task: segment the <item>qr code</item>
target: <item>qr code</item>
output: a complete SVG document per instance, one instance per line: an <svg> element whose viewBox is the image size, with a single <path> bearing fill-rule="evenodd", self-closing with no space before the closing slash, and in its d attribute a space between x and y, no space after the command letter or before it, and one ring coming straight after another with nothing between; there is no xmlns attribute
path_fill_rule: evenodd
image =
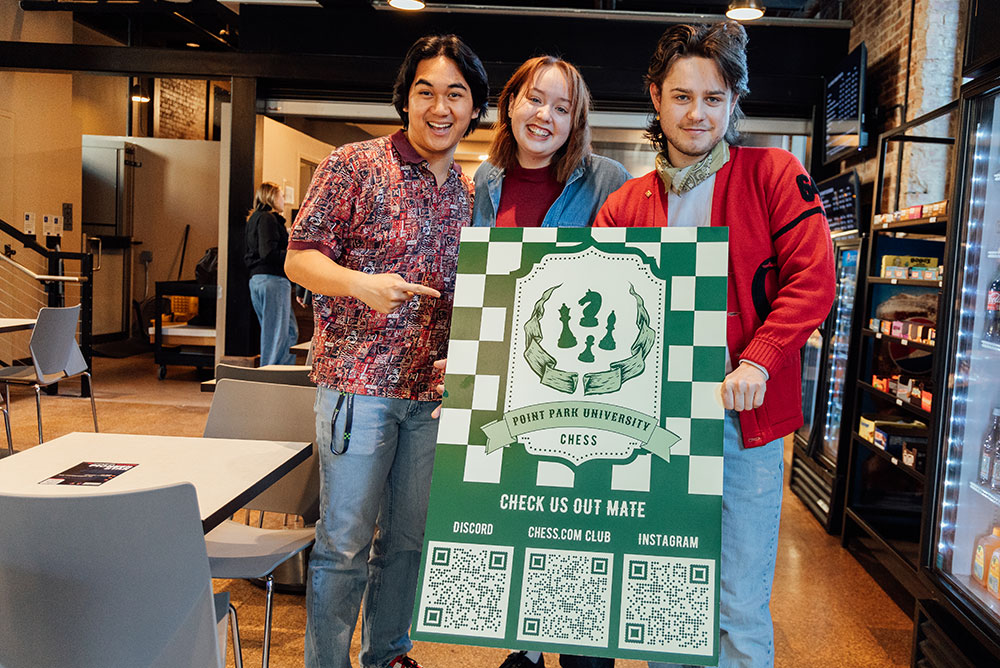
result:
<svg viewBox="0 0 1000 668"><path fill-rule="evenodd" d="M521 640L600 647L607 647L614 558L612 553L576 552L530 548L526 550L517 638Z"/></svg>
<svg viewBox="0 0 1000 668"><path fill-rule="evenodd" d="M503 638L505 634L511 575L513 547L430 541L421 595L417 624L418 630L436 633L495 638Z"/></svg>
<svg viewBox="0 0 1000 668"><path fill-rule="evenodd" d="M715 642L715 562L711 560L625 554L624 564L619 647L624 648L712 656Z"/></svg>

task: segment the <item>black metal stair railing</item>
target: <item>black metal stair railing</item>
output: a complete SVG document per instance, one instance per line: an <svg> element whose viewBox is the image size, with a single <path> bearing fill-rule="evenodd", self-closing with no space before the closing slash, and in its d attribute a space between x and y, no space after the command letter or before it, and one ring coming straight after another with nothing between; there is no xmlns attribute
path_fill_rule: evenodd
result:
<svg viewBox="0 0 1000 668"><path fill-rule="evenodd" d="M4 244L0 262L9 264L32 279L44 285L49 306L65 306L65 283L77 283L80 288L81 320L80 325L80 343L82 352L90 369L92 358L93 300L93 257L92 253L67 252L60 250L58 243L59 237L48 237L48 243L54 244L55 248L47 248L38 243L33 235L25 234L0 218L0 232L20 243L25 251L29 251L45 259L48 274L40 275L32 271L14 259L17 252L8 242ZM79 275L69 275L65 273L64 264L67 260L80 262Z"/></svg>

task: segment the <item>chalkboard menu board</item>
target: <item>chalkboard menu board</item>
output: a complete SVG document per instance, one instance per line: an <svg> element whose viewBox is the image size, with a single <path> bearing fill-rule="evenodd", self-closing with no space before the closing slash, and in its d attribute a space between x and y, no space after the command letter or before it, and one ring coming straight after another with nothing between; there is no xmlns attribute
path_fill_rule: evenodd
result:
<svg viewBox="0 0 1000 668"><path fill-rule="evenodd" d="M831 232L835 232L860 229L859 222L860 214L859 191L859 180L854 169L821 182L817 185L830 228Z"/></svg>
<svg viewBox="0 0 1000 668"><path fill-rule="evenodd" d="M843 61L835 73L826 79L824 107L824 135L823 160L824 164L843 158L867 145L867 134L864 130L864 108L866 61L867 57L865 45L861 44Z"/></svg>

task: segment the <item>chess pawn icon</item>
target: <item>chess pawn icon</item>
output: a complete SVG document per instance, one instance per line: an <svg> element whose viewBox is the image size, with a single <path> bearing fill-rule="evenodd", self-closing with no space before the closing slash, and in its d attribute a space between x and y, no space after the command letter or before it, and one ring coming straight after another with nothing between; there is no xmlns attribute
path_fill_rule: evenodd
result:
<svg viewBox="0 0 1000 668"><path fill-rule="evenodd" d="M592 335L588 335L585 342L586 348L578 357L579 361L590 363L595 361L595 358L592 349L596 338Z"/></svg>
<svg viewBox="0 0 1000 668"><path fill-rule="evenodd" d="M562 330L557 343L558 347L563 349L574 348L577 344L577 339L573 334L569 325L570 317L569 308L564 302L559 310L559 318L562 323Z"/></svg>
<svg viewBox="0 0 1000 668"><path fill-rule="evenodd" d="M603 350L614 350L616 347L616 343L613 337L613 332L615 328L616 318L615 312L613 310L608 316L606 325L607 333L602 339L599 344L599 348Z"/></svg>
<svg viewBox="0 0 1000 668"><path fill-rule="evenodd" d="M599 322L596 317L601 308L602 302L602 298L600 294L589 289L577 304L584 305L583 316L579 321L580 326L589 328L598 326Z"/></svg>

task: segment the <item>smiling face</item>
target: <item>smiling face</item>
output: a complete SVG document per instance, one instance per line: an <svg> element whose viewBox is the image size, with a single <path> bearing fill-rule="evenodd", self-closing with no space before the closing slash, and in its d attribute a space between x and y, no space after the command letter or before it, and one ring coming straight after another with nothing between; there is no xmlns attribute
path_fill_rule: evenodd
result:
<svg viewBox="0 0 1000 668"><path fill-rule="evenodd" d="M650 93L667 145L668 158L674 167L686 167L699 161L713 149L726 134L732 112L737 100L725 82L717 65L710 59L699 57L683 57L674 62L660 86L650 85Z"/></svg>
<svg viewBox="0 0 1000 668"><path fill-rule="evenodd" d="M550 165L556 153L568 140L572 124L573 106L568 82L560 70L555 67L545 67L536 73L533 80L523 87L509 108L511 129L517 146L517 159L522 168L540 168Z"/></svg>
<svg viewBox="0 0 1000 668"><path fill-rule="evenodd" d="M422 60L417 66L404 111L408 118L406 133L408 140L415 150L431 164L446 162L450 165L456 146L465 134L472 119L478 117L479 111L474 106L468 83L454 62L444 55Z"/></svg>

